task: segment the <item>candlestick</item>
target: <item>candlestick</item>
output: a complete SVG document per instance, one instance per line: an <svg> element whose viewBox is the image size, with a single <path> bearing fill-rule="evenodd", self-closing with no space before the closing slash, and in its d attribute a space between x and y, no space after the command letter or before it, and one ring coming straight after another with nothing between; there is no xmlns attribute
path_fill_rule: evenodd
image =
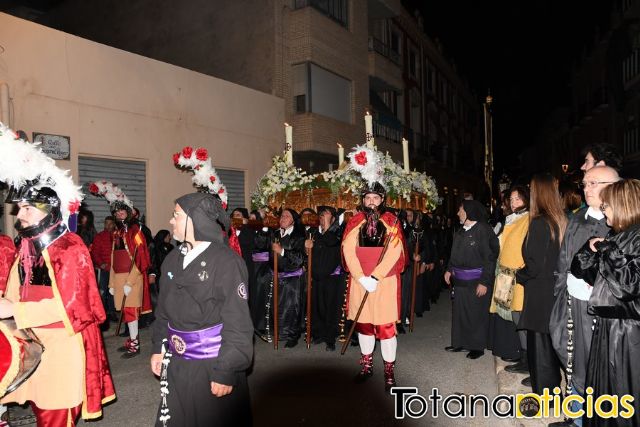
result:
<svg viewBox="0 0 640 427"><path fill-rule="evenodd" d="M408 140L404 138L402 140L403 157L404 167L405 172L410 172L409 159Z"/></svg>
<svg viewBox="0 0 640 427"><path fill-rule="evenodd" d="M337 143L338 149L338 167L340 167L344 161L344 147L339 143Z"/></svg>
<svg viewBox="0 0 640 427"><path fill-rule="evenodd" d="M292 126L286 123L285 124L285 159L288 164L291 165L293 164L292 141Z"/></svg>
<svg viewBox="0 0 640 427"><path fill-rule="evenodd" d="M373 128L372 115L367 111L365 115L365 121L366 141L366 145L370 148L374 148L374 141Z"/></svg>

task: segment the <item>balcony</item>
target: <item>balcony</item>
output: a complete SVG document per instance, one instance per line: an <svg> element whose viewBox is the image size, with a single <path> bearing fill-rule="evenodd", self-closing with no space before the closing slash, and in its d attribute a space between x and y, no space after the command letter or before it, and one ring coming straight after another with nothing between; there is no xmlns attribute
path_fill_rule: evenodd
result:
<svg viewBox="0 0 640 427"><path fill-rule="evenodd" d="M374 138L384 138L391 142L400 143L403 136L403 127L400 121L395 117L383 113L377 112L374 115L373 128Z"/></svg>
<svg viewBox="0 0 640 427"><path fill-rule="evenodd" d="M623 60L623 83L626 90L631 86L638 81L638 77L640 73L640 49L635 49L627 58Z"/></svg>
<svg viewBox="0 0 640 427"><path fill-rule="evenodd" d="M399 66L401 63L401 58L400 54L392 49L391 46L386 44L380 40L372 36L369 36L369 42L368 44L370 52L375 52L379 54L388 59L394 63Z"/></svg>

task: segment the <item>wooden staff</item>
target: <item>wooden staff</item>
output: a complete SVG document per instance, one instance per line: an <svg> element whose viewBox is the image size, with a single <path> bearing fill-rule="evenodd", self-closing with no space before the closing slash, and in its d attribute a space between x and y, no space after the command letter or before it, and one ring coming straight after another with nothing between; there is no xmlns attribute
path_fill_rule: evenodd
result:
<svg viewBox="0 0 640 427"><path fill-rule="evenodd" d="M272 251L274 255L273 266L273 293L272 291L273 299L273 312L274 334L273 332L274 340L274 349L278 350L279 329L278 328L278 308L279 304L278 293L278 284L279 280L278 273L278 258L279 254ZM273 242L280 242L277 238Z"/></svg>
<svg viewBox="0 0 640 427"><path fill-rule="evenodd" d="M124 287L123 289L123 295L119 320L115 333L115 337L116 336L120 335L121 326L123 322L124 312L126 300L126 294L124 294ZM133 269L135 265L135 261L137 254L138 246L136 245L129 272L129 275ZM123 238L125 238L124 235Z"/></svg>
<svg viewBox="0 0 640 427"><path fill-rule="evenodd" d="M312 253L313 249L309 249L308 252L307 278L307 293L306 326L306 339L307 349L309 349L311 344L311 314L312 292ZM309 235L309 239L311 240L311 235Z"/></svg>
<svg viewBox="0 0 640 427"><path fill-rule="evenodd" d="M416 285L417 279L418 261L415 260L415 258L418 254L419 248L419 240L422 233L414 233L415 238L416 240L413 253L414 255L412 275L412 291L411 295L410 316L410 323L409 328L410 332L413 332L413 328L415 315L415 307Z"/></svg>
<svg viewBox="0 0 640 427"><path fill-rule="evenodd" d="M344 343L341 350L341 355L344 355L348 347L359 318L370 292L366 290L358 310L354 319L348 335ZM383 259L385 255L392 238L392 233L388 233L386 237L384 246L382 251L376 264L379 265ZM394 222L391 228L394 229L398 222L398 216ZM396 234L398 231L396 229Z"/></svg>

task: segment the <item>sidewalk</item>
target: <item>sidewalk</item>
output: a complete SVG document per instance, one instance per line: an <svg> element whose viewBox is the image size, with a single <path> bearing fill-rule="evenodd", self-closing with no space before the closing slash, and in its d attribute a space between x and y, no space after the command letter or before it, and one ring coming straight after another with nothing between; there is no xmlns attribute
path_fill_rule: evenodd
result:
<svg viewBox="0 0 640 427"><path fill-rule="evenodd" d="M498 394L510 395L531 393L531 389L521 384L521 381L528 375L515 373L505 372L504 367L512 363L503 361L501 358L494 356L495 370L497 378L498 390ZM514 426L521 427L539 427L546 426L550 423L564 420L561 418L547 417L549 418L531 419L513 419ZM564 388L564 380L561 386Z"/></svg>

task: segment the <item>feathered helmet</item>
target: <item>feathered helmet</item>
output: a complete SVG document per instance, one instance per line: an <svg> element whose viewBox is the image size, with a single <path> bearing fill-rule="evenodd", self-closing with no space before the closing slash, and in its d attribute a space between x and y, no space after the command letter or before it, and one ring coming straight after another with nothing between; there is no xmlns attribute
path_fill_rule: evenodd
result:
<svg viewBox="0 0 640 427"><path fill-rule="evenodd" d="M222 203L223 209L227 210L228 198L227 189L220 179L213 166L208 151L204 148L198 148L194 150L191 146L186 146L181 151L173 155L173 159L175 166L184 170L191 170L193 173L192 182L197 186L218 197Z"/></svg>
<svg viewBox="0 0 640 427"><path fill-rule="evenodd" d="M384 173L382 159L380 153L375 149L364 146L356 146L348 156L350 162L348 167L357 172L361 175L363 182L361 193L362 199L367 194L374 193L380 195L384 201L386 195L386 191L383 184Z"/></svg>
<svg viewBox="0 0 640 427"><path fill-rule="evenodd" d="M109 203L112 216L119 210L126 210L129 218L131 217L133 210L133 203L119 187L111 182L104 180L89 183L88 188L90 193L98 197L103 197Z"/></svg>
<svg viewBox="0 0 640 427"><path fill-rule="evenodd" d="M14 131L0 122L0 180L10 186L6 203L13 203L24 202L42 204L48 206L54 214L59 214L61 219L64 223L69 224L70 217L78 213L83 196L79 186L75 185L68 170L64 170L57 167L54 160L49 157L38 147L39 143L31 143L18 137Z"/></svg>

